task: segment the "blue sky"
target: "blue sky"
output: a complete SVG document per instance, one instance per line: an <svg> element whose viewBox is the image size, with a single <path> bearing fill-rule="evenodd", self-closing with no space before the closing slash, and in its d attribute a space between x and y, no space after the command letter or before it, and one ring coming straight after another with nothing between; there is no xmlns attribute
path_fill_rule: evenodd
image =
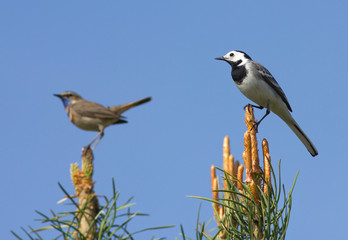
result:
<svg viewBox="0 0 348 240"><path fill-rule="evenodd" d="M76 91L85 98L106 105L116 105L149 96L154 97L151 102L124 113L130 123L107 128L103 139L95 151L95 192L100 195L110 195L113 176L123 201L134 195L135 210L150 213L150 217L137 221L134 228L176 224L176 228L155 232L156 236L164 236L173 240L180 232L179 225L183 224L187 233L192 236L200 200L185 197L191 195L210 197L210 164L222 165L222 142L225 135L230 136L232 153L240 160L243 149L243 134L245 130L242 107L249 102L237 89L231 78L229 65L213 59L236 49L245 51L255 60L266 66L277 80L286 94L293 109L293 116L317 147L319 155L314 159L287 126L275 115L268 116L259 128L258 139L268 138L272 159L276 164L281 158L284 183L289 190L298 169L300 173L295 189L288 239L343 239L346 234L347 198L347 155L345 150L348 143L346 120L348 114L346 100L347 93L348 3L344 1L319 2L315 1L222 1L2 1L0 5L0 65L2 126L0 184L2 192L0 210L2 214L0 239L11 239L10 230L20 231L20 226L41 226L32 220L38 218L34 210L48 213L50 209L63 212L64 207L56 204L63 196L57 184L59 182L72 193L73 189L69 176L70 163L80 162L81 148L97 134L80 130L70 123L60 101L52 95L67 90ZM212 219L211 203L202 203L201 220ZM141 235L139 239L148 238L153 233ZM256 117L261 118L264 112L256 111Z"/></svg>

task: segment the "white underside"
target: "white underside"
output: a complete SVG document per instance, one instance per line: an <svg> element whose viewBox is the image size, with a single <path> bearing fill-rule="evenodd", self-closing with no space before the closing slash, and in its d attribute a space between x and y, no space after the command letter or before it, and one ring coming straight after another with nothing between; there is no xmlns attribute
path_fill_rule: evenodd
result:
<svg viewBox="0 0 348 240"><path fill-rule="evenodd" d="M293 118L288 110L287 106L277 92L262 79L258 79L250 76L251 70L247 68L249 76L244 79L241 85L236 84L240 91L249 99L255 103L263 107L268 109L280 117L291 129L306 147L313 156L317 155L317 151L306 135L304 135L303 130L299 131L300 127Z"/></svg>
<svg viewBox="0 0 348 240"><path fill-rule="evenodd" d="M284 118L288 120L292 119L291 115L286 105L276 91L270 86L262 79L257 79L253 77L246 77L241 85L237 85L240 91L249 99L255 103L265 108L267 108L277 115L283 119Z"/></svg>

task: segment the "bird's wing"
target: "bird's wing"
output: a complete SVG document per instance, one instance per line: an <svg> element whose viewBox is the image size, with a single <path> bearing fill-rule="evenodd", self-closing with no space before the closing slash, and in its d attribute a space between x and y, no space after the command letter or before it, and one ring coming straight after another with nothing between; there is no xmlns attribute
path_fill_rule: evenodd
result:
<svg viewBox="0 0 348 240"><path fill-rule="evenodd" d="M284 102L290 111L292 112L292 110L287 98L285 94L281 88L278 83L272 75L265 67L258 63L254 62L257 70L258 72L266 82L266 83L270 85L281 98Z"/></svg>
<svg viewBox="0 0 348 240"><path fill-rule="evenodd" d="M117 118L121 115L120 114L116 114L105 107L97 103L89 101L83 100L84 101L79 101L77 102L72 106L74 111L78 114L88 117L94 117L110 119Z"/></svg>

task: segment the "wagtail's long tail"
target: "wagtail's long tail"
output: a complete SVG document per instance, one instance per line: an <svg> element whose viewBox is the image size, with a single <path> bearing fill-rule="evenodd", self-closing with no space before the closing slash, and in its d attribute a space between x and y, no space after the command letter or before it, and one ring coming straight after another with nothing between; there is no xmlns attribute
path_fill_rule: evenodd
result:
<svg viewBox="0 0 348 240"><path fill-rule="evenodd" d="M310 153L313 157L319 154L318 153L318 152L314 145L303 131L294 119L293 119L290 114L290 118L286 119L283 118L284 121L291 129L305 146Z"/></svg>

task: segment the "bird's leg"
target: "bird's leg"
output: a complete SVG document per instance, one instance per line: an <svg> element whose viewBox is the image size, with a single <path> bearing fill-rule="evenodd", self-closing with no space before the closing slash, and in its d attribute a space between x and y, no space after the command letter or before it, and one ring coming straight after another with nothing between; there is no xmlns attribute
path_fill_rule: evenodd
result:
<svg viewBox="0 0 348 240"><path fill-rule="evenodd" d="M92 140L88 145L90 147L93 143L101 134L101 132L99 132Z"/></svg>
<svg viewBox="0 0 348 240"><path fill-rule="evenodd" d="M102 131L99 138L93 147L92 150L93 151L104 135L104 131L103 133Z"/></svg>
<svg viewBox="0 0 348 240"><path fill-rule="evenodd" d="M262 110L264 107L259 105L256 105L248 104L243 107L244 110L250 106L253 108L257 108ZM256 127L255 129L257 133L258 122L254 122L254 123L251 129L249 130L251 130L255 127ZM260 123L261 121L265 116L259 121Z"/></svg>
<svg viewBox="0 0 348 240"><path fill-rule="evenodd" d="M92 149L92 152L94 150L96 146L104 135L104 126L99 126L99 130L100 130L99 132L92 140L88 145L88 147L92 147L90 146L95 142L98 137L99 137L98 141L95 144L91 149Z"/></svg>
<svg viewBox="0 0 348 240"><path fill-rule="evenodd" d="M98 136L100 136L96 143L94 145L92 149L93 152L95 148L102 138L103 138L104 134L104 126L100 125L99 127L100 131L97 135L92 141L90 144L90 145L95 141Z"/></svg>
<svg viewBox="0 0 348 240"><path fill-rule="evenodd" d="M255 122L251 129L251 131L254 127L255 129L255 131L258 132L258 127L261 122L266 116L270 114L269 105L270 104L267 104L267 108L265 109L267 109L265 114L260 120ZM260 107L256 107L262 109L264 108L262 106L258 106Z"/></svg>

